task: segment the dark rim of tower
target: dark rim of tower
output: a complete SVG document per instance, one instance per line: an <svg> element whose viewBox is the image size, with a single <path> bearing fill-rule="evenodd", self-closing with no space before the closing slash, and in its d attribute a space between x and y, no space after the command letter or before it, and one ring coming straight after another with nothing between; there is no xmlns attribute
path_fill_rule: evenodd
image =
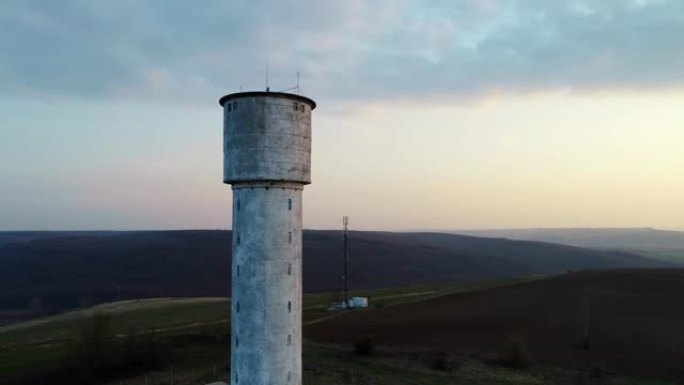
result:
<svg viewBox="0 0 684 385"><path fill-rule="evenodd" d="M224 96L219 99L219 104L223 107L226 101L240 98L245 97L264 96L275 97L279 97L297 100L309 104L312 110L316 108L316 103L311 99L300 95L281 92L252 91L247 92L242 92L229 94Z"/></svg>

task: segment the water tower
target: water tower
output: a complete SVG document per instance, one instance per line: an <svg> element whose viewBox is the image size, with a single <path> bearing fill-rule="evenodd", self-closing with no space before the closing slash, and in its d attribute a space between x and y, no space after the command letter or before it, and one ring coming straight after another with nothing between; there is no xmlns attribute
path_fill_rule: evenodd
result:
<svg viewBox="0 0 684 385"><path fill-rule="evenodd" d="M224 111L224 183L232 184L233 198L232 238L231 385L266 385L285 384L302 385L302 194L304 185L310 184L311 132L311 112L317 106L313 100L299 95L279 92L241 92L224 96L219 101Z"/></svg>

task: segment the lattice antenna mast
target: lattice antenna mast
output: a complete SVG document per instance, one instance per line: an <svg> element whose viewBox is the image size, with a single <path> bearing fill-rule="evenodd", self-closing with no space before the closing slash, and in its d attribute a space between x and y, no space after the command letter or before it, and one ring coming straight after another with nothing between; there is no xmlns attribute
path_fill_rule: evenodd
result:
<svg viewBox="0 0 684 385"><path fill-rule="evenodd" d="M292 91L297 94L301 94L300 81L300 74L299 69L296 73L296 85L293 87L288 88L278 91L281 92L287 92Z"/></svg>
<svg viewBox="0 0 684 385"><path fill-rule="evenodd" d="M348 232L349 216L343 216L343 226L344 248L344 273L343 277L344 285L344 307L345 309L349 307L348 296Z"/></svg>

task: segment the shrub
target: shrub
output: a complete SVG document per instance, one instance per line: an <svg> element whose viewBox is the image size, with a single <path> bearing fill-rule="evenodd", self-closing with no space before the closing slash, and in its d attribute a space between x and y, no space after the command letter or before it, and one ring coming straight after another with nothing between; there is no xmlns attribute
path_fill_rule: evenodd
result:
<svg viewBox="0 0 684 385"><path fill-rule="evenodd" d="M150 370L159 367L162 360L163 352L156 337L154 331L143 334L134 329L130 329L127 336L123 338L123 349L124 353L123 362L124 366L129 369L146 370Z"/></svg>
<svg viewBox="0 0 684 385"><path fill-rule="evenodd" d="M372 336L367 335L357 340L354 346L354 350L356 354L362 356L366 356L370 355L374 352L375 346L375 342Z"/></svg>
<svg viewBox="0 0 684 385"><path fill-rule="evenodd" d="M593 362L590 366L588 372L588 376L589 378L598 379L604 378L610 374L610 372L604 362Z"/></svg>
<svg viewBox="0 0 684 385"><path fill-rule="evenodd" d="M499 360L502 365L517 369L525 368L531 366L533 362L522 337L514 336L508 340Z"/></svg>
<svg viewBox="0 0 684 385"><path fill-rule="evenodd" d="M585 336L580 343L579 347L582 349L586 350L590 350L591 348L591 344L590 340L588 336Z"/></svg>
<svg viewBox="0 0 684 385"><path fill-rule="evenodd" d="M342 374L342 378L345 384L355 384L355 378L356 378L353 371L349 370L343 370Z"/></svg>
<svg viewBox="0 0 684 385"><path fill-rule="evenodd" d="M450 369L450 364L448 359L448 355L446 351L440 349L429 353L426 358L426 363L429 368L434 370L445 371Z"/></svg>

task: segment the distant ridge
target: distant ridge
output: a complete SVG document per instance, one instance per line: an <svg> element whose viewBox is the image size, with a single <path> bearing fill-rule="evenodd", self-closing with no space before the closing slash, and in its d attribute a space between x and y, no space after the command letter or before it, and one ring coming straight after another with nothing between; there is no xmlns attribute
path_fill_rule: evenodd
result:
<svg viewBox="0 0 684 385"><path fill-rule="evenodd" d="M208 230L190 231L164 231L37 233L0 233L0 283L0 323L3 311L33 309L33 315L120 299L177 296L229 296L231 236L230 231ZM663 263L628 252L592 250L550 243L482 238L452 234L434 233L350 232L350 287L356 289L477 280L564 273L569 270L668 266ZM305 230L304 235L304 287L307 292L339 290L341 285L341 231Z"/></svg>
<svg viewBox="0 0 684 385"><path fill-rule="evenodd" d="M581 247L622 249L631 250L684 250L684 232L654 229L655 228L561 228L539 229L535 228L525 229L466 230L459 230L451 232L471 236L504 238L520 240L528 240L558 243Z"/></svg>

